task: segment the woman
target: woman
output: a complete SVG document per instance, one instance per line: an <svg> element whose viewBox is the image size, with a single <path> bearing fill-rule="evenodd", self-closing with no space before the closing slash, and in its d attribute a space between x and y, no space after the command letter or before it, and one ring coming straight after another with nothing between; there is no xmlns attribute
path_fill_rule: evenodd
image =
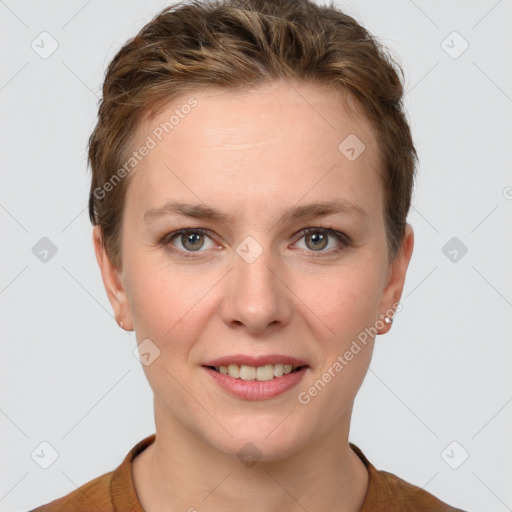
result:
<svg viewBox="0 0 512 512"><path fill-rule="evenodd" d="M215 3L176 4L161 12L118 52L107 70L98 122L88 144L92 178L89 206L95 249L105 288L120 327L136 333L141 361L154 395L156 433L135 445L117 469L36 510L168 511L287 510L358 512L398 510L442 512L458 510L395 475L376 469L358 447L348 441L353 403L370 364L375 338L389 331L397 310L413 248L413 231L407 220L417 157L403 109L400 70L383 49L355 20L332 7L320 7L309 1L226 0Z"/></svg>

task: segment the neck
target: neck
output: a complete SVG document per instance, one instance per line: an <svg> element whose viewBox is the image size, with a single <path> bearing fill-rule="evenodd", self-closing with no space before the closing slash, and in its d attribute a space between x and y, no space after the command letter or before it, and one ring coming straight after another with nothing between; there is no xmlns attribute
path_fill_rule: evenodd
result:
<svg viewBox="0 0 512 512"><path fill-rule="evenodd" d="M296 512L313 511L360 512L368 486L368 473L366 467L348 445L348 434L351 410L342 428L326 434L292 455L278 460L267 460L243 461L236 456L220 452L173 419L163 415L155 399L156 440L133 460L133 475L136 491L142 506L146 512L197 511L213 512L243 510L249 512Z"/></svg>

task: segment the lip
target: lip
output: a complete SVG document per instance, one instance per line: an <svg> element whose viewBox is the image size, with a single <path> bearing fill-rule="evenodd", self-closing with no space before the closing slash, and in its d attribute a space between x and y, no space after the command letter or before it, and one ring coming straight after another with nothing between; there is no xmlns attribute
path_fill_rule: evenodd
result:
<svg viewBox="0 0 512 512"><path fill-rule="evenodd" d="M211 378L224 390L233 396L239 398L246 400L266 400L271 399L286 392L297 386L304 377L309 367L305 366L296 371L268 381L264 381L236 379L218 372L207 366L217 366L217 364L213 364L202 367ZM211 361L210 363L216 363L229 360L226 358ZM261 358L254 358L258 360L258 365Z"/></svg>
<svg viewBox="0 0 512 512"><path fill-rule="evenodd" d="M214 366L212 367L227 366L230 364L246 365L256 367L264 366L268 364L276 364L280 363L285 364L290 364L294 366L308 366L307 362L297 358L280 354L271 354L257 357L241 354L237 354L235 355L225 356L203 363L203 366Z"/></svg>

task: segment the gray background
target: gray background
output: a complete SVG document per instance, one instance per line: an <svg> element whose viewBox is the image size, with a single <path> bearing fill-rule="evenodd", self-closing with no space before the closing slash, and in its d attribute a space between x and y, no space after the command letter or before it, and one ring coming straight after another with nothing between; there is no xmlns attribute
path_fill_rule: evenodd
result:
<svg viewBox="0 0 512 512"><path fill-rule="evenodd" d="M416 244L402 300L403 307L390 334L378 337L373 362L356 402L350 440L361 447L375 467L390 471L466 511L512 511L512 391L510 372L512 349L512 249L511 232L512 208L511 137L512 133L511 0L451 1L371 0L338 3L395 51L407 73L406 103L421 164L409 221L416 231ZM135 335L121 330L114 321L94 255L86 206L90 179L85 157L86 141L93 127L104 69L121 45L169 1L83 0L53 1L0 0L0 152L1 164L0 217L2 232L0 291L2 334L0 425L0 511L22 512L68 493L88 481L117 467L133 444L154 431L151 391L135 355ZM46 236L58 249L43 262L37 255ZM58 452L58 458L46 469L40 467L51 454L44 440ZM52 49L52 38L59 46L52 55L39 55ZM45 453L36 464L31 453Z"/></svg>

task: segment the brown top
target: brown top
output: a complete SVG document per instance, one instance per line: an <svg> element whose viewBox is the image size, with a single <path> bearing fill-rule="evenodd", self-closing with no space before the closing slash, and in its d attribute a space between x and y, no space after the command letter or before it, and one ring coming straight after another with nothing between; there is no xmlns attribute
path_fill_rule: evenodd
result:
<svg viewBox="0 0 512 512"><path fill-rule="evenodd" d="M128 453L119 467L115 470L93 479L65 496L34 509L29 512L89 512L93 510L100 510L104 512L144 512L136 493L132 476L132 462L134 458L155 440L156 434L152 434L136 444ZM367 467L369 474L369 483L365 500L361 512L465 512L442 502L426 491L409 483L390 473L376 469L366 458L360 449L350 442L351 447Z"/></svg>

